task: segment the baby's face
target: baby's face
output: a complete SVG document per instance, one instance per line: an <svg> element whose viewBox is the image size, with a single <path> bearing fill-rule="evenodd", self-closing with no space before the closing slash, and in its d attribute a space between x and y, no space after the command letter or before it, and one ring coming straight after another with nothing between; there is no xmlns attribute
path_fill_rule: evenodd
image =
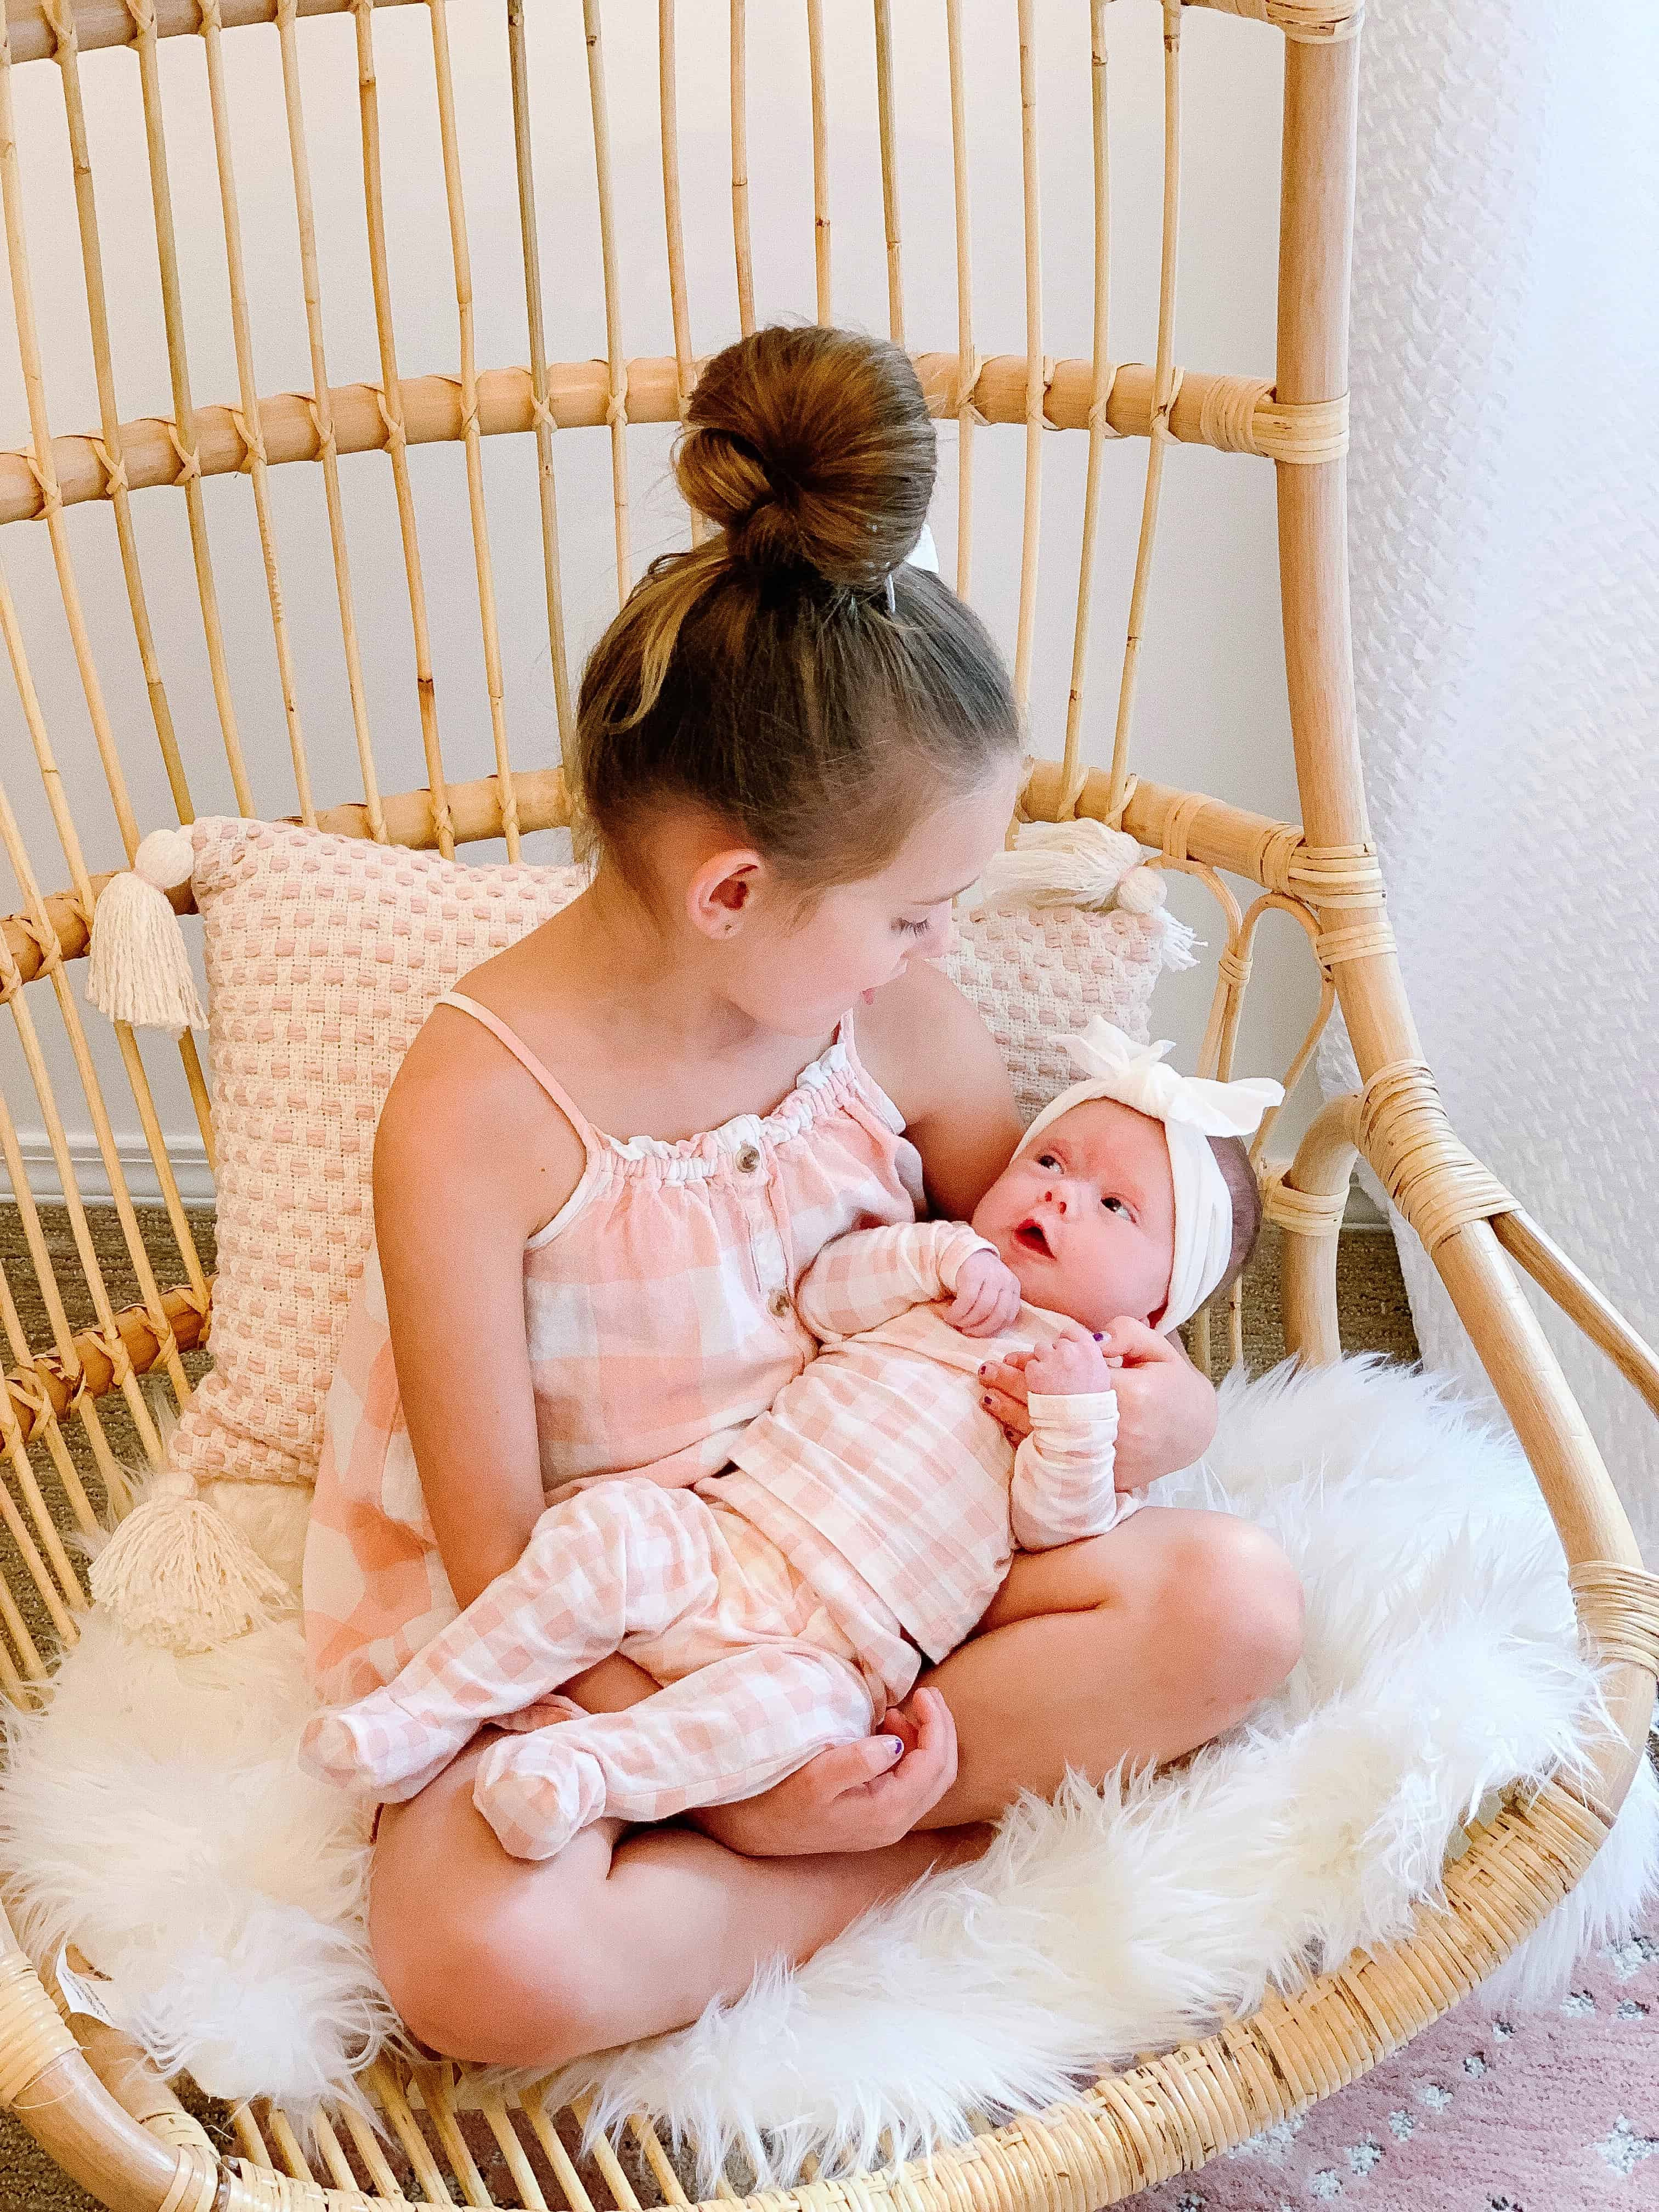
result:
<svg viewBox="0 0 1659 2212"><path fill-rule="evenodd" d="M1174 1254L1175 1206L1172 1176L1163 1124L1116 1102L1095 1099L1071 1109L1045 1130L1036 1144L1018 1155L981 1200L971 1223L1016 1275L1027 1301L1099 1331L1120 1316L1153 1322L1166 1305Z"/></svg>

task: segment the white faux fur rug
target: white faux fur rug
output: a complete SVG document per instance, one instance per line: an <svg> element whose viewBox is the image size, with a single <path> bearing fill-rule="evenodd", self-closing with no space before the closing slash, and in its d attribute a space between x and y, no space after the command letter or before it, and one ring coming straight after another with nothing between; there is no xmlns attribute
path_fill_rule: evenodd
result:
<svg viewBox="0 0 1659 2212"><path fill-rule="evenodd" d="M1307 1656L1282 1696L1174 1776L1017 1808L986 1860L931 1881L862 1921L796 1974L773 1973L686 2030L568 2069L555 2094L593 2090L599 2124L644 2108L713 2164L740 2147L763 2177L787 2179L810 2150L829 2168L875 2159L884 2130L900 2155L961 2133L965 2112L1040 2106L1097 2068L1176 2042L1347 1954L1400 1935L1462 1822L1489 1791L1572 1761L1598 1726L1593 1679L1578 1656L1560 1558L1524 1462L1428 1378L1363 1360L1224 1386L1221 1431L1206 1467L1158 1486L1164 1502L1226 1503L1277 1534L1309 1588ZM46 1960L70 1937L110 1977L109 2008L161 2060L229 2099L267 2093L295 2111L343 2089L351 2071L393 2028L361 1939L365 1852L361 1824L293 1762L307 1704L297 1626L274 1626L206 1659L182 1660L128 1644L94 1614L46 1712L15 1723L0 1796L0 1843L26 1943ZM1508 2002L1557 1994L1586 1943L1626 1929L1659 1866L1659 1790L1645 1765L1609 1843L1577 1891L1502 1974Z"/></svg>

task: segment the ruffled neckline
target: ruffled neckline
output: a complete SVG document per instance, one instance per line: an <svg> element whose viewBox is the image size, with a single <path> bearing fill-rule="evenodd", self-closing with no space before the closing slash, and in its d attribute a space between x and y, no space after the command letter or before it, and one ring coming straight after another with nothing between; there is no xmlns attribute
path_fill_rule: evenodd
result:
<svg viewBox="0 0 1659 2212"><path fill-rule="evenodd" d="M850 1056L843 1036L839 1032L829 1048L801 1071L787 1096L767 1115L744 1114L734 1116L715 1127L678 1140L665 1140L642 1135L623 1139L597 1132L608 1154L626 1162L693 1163L706 1170L725 1160L736 1161L744 1152L768 1139L774 1143L800 1134L818 1111L828 1087L850 1070Z"/></svg>

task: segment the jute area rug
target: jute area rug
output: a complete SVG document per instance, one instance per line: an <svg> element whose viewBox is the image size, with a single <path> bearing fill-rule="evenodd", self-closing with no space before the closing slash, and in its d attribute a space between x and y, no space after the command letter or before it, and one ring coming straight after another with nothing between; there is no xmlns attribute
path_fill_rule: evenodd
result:
<svg viewBox="0 0 1659 2212"><path fill-rule="evenodd" d="M1558 2012L1502 2017L1473 1997L1364 2080L1192 2176L1144 2194L1136 2212L1293 2212L1337 2202L1362 2212L1646 2212L1659 2206L1659 1911L1645 1934L1581 1964L1571 1993ZM1354 1231L1342 1237L1339 1262L1346 1351L1375 1350L1409 1360L1416 1351L1392 1240L1384 1231ZM0 2112L0 2212L94 2212L92 2202L52 2167L15 2121ZM1254 1266L1246 1304L1246 1353L1253 1369L1280 1358L1277 1243L1271 1231ZM32 1341L45 1341L44 1318L13 1208L0 1206L0 1255ZM117 1304L131 1299L113 1216L94 1216ZM178 1267L160 1217L155 1220L156 1273L170 1281ZM499 2204L516 2202L506 2171L484 2175ZM228 2130L228 2114L218 2107L198 2106L215 2134ZM68 1244L67 1223L48 1219L48 1228Z"/></svg>

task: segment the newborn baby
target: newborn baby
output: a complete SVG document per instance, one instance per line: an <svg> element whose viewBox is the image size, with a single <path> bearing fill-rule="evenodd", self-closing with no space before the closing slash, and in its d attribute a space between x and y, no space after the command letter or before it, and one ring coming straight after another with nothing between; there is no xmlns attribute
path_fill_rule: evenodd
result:
<svg viewBox="0 0 1659 2212"><path fill-rule="evenodd" d="M1117 1413L1104 1332L1126 1318L1173 1331L1243 1265L1257 1221L1254 1181L1239 1141L1283 1092L1269 1080L1223 1085L1188 1080L1098 1018L1067 1045L1085 1075L1039 1115L972 1218L856 1231L828 1244L798 1283L797 1310L823 1350L740 1436L730 1470L684 1490L636 1478L606 1478L548 1505L520 1559L379 1691L308 1723L301 1757L311 1771L382 1802L409 1798L437 1775L484 1722L523 1711L611 1652L623 1651L663 1686L628 1711L571 1717L503 1736L478 1764L473 1800L510 1854L543 1859L603 1815L644 1822L758 1794L832 1744L856 1740L908 1695L925 1658L938 1662L974 1629L1005 1577L1013 1547L1040 1550L1108 1532L1138 1505L1113 1480ZM1024 1364L1032 1433L1015 1448L988 1409L980 1374L988 1340L997 1358Z"/></svg>

